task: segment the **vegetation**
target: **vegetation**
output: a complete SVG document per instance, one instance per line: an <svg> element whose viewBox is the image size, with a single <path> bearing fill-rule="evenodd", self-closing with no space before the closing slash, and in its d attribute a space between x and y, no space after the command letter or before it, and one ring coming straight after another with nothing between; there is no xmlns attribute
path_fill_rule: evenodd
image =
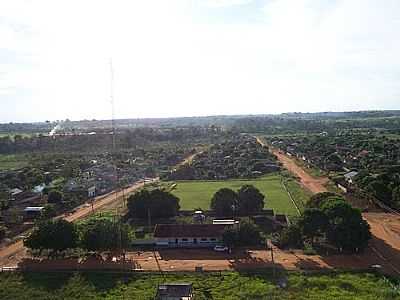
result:
<svg viewBox="0 0 400 300"><path fill-rule="evenodd" d="M31 249L37 249L41 251L45 249L49 249L53 251L61 251L74 248L78 246L79 235L77 228L74 224L61 219L54 221L53 220L41 222L38 226L24 241L25 246Z"/></svg>
<svg viewBox="0 0 400 300"><path fill-rule="evenodd" d="M130 216L137 218L147 218L151 216L153 218L164 218L173 217L177 215L180 208L179 203L179 198L168 192L158 189L150 190L144 189L129 197L127 204Z"/></svg>
<svg viewBox="0 0 400 300"><path fill-rule="evenodd" d="M245 221L241 221L240 227L230 228L226 229L223 234L223 238L224 244L230 247L237 246L260 246L262 240L261 231L258 226L251 222Z"/></svg>
<svg viewBox="0 0 400 300"><path fill-rule="evenodd" d="M334 273L322 275L307 275L299 273L282 274L288 283L287 288L283 289L277 287L271 273L259 273L249 274L233 272L196 274L194 273L153 275L135 274L80 273L75 274L57 273L0 274L0 298L5 300L34 299L74 300L81 299L134 299L147 300L154 299L157 285L163 282L192 282L197 300L213 299L217 300L240 299L284 299L365 300L390 300L399 299L399 294L388 281L378 275L367 273Z"/></svg>
<svg viewBox="0 0 400 300"><path fill-rule="evenodd" d="M164 179L169 180L214 180L238 178L253 178L276 171L280 169L275 156L268 151L268 148L261 146L254 137L246 135L233 136L221 143L212 145L209 149L197 155L190 164L182 166L166 175Z"/></svg>
<svg viewBox="0 0 400 300"><path fill-rule="evenodd" d="M362 217L360 210L354 208L342 198L338 196L332 196L331 193L322 193L314 196L311 200L301 217L295 222L281 233L279 244L282 246L293 246L298 247L304 240L309 239L313 245L316 237L321 237L341 251L358 252L366 248L371 237L369 225Z"/></svg>

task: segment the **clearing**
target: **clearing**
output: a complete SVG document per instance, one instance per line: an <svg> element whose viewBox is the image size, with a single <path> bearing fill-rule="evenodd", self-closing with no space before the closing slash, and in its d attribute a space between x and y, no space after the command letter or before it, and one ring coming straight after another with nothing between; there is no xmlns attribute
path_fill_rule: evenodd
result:
<svg viewBox="0 0 400 300"><path fill-rule="evenodd" d="M211 199L216 191L222 188L229 188L237 191L242 186L248 184L253 185L261 191L266 197L265 208L269 208L274 209L275 213L291 215L298 215L297 211L293 203L284 189L281 183L281 176L275 174L261 177L261 178L249 180L241 179L218 181L176 181L176 187L171 191L174 195L180 198L180 205L182 210L191 210L201 208L204 210L209 210Z"/></svg>

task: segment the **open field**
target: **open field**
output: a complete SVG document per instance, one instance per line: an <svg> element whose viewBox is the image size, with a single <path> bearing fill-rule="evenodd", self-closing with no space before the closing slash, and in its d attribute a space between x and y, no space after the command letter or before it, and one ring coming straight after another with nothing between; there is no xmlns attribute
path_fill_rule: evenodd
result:
<svg viewBox="0 0 400 300"><path fill-rule="evenodd" d="M155 274L118 274L96 273L42 273L0 274L0 299L34 299L135 299L139 300L154 299L158 284L166 282L192 282L196 300L211 299L217 300L232 299L309 299L327 300L331 299L350 300L384 300L399 299L399 295L393 288L390 283L377 275L366 273L333 273L322 275L306 275L299 273L280 274L281 280L287 281L287 288L283 289L277 287L271 273L263 272L250 274L233 272L197 274L193 273L169 274L163 276Z"/></svg>
<svg viewBox="0 0 400 300"><path fill-rule="evenodd" d="M173 194L180 198L181 209L186 210L190 210L198 208L209 209L211 200L215 192L221 188L230 188L237 191L241 186L248 184L254 185L256 187L266 196L266 208L273 208L276 213L284 213L290 215L297 215L296 209L289 197L287 193L281 185L281 180L279 175L270 175L252 180L236 180L214 181L177 181L177 186L172 190Z"/></svg>
<svg viewBox="0 0 400 300"><path fill-rule="evenodd" d="M0 155L0 170L12 170L21 168L27 165L28 161L28 160L27 156L23 155Z"/></svg>

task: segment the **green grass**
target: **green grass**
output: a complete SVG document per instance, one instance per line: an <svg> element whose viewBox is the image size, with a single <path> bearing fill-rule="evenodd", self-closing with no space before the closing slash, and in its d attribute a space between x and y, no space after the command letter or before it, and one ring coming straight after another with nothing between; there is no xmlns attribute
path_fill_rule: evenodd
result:
<svg viewBox="0 0 400 300"><path fill-rule="evenodd" d="M290 180L286 180L286 186L292 197L301 211L303 211L305 207L305 205L309 200L312 194L312 193L307 190L303 189L298 182L292 179L288 179Z"/></svg>
<svg viewBox="0 0 400 300"><path fill-rule="evenodd" d="M187 273L167 274L163 276L154 274L132 274L86 273L77 274L53 273L0 274L0 299L6 300L33 299L52 299L56 300L89 299L132 299L139 300L154 299L158 284L166 282L189 282L193 284L196 300L242 300L270 299L329 300L390 300L399 299L399 294L393 288L390 283L379 276L367 273L335 273L323 275L306 275L298 273L280 275L286 278L288 283L287 288L281 289L277 287L270 273L266 272L251 274L241 274L237 272L226 272L224 273L207 273L203 274Z"/></svg>
<svg viewBox="0 0 400 300"><path fill-rule="evenodd" d="M180 198L180 205L182 210L190 210L200 208L207 210L210 206L211 199L216 191L222 188L229 188L237 191L242 186L248 184L254 185L257 188L266 196L266 208L273 208L276 213L282 213L290 215L297 215L297 211L291 200L281 184L279 175L269 175L253 180L236 180L214 181L177 181L177 186L171 192L179 198Z"/></svg>
<svg viewBox="0 0 400 300"><path fill-rule="evenodd" d="M28 164L28 158L24 155L0 155L0 170L13 170L18 169L24 167Z"/></svg>

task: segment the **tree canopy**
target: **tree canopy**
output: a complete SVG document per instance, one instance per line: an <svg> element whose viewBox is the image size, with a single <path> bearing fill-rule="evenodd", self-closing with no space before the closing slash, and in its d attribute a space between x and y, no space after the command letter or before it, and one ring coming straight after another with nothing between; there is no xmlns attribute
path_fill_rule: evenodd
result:
<svg viewBox="0 0 400 300"><path fill-rule="evenodd" d="M244 215L248 215L251 213L257 212L261 211L264 207L265 201L264 203L265 196L256 188L252 185L244 185L239 189L238 194L238 209L240 213Z"/></svg>
<svg viewBox="0 0 400 300"><path fill-rule="evenodd" d="M149 215L153 218L164 218L173 217L177 215L180 208L179 203L179 198L168 192L158 189L150 190L144 189L133 195L128 198L128 202L127 204L130 216L138 218L147 218Z"/></svg>
<svg viewBox="0 0 400 300"><path fill-rule="evenodd" d="M211 205L210 203L211 209L215 212L217 216L231 216L233 215L235 210L236 210L238 196L236 192L228 188L220 188L214 195L211 200Z"/></svg>
<svg viewBox="0 0 400 300"><path fill-rule="evenodd" d="M74 248L78 245L79 236L78 231L75 224L69 222L61 219L57 220L52 220L41 222L38 226L24 241L24 245L31 249L40 249L38 250L49 249L55 251L62 251L70 248Z"/></svg>

